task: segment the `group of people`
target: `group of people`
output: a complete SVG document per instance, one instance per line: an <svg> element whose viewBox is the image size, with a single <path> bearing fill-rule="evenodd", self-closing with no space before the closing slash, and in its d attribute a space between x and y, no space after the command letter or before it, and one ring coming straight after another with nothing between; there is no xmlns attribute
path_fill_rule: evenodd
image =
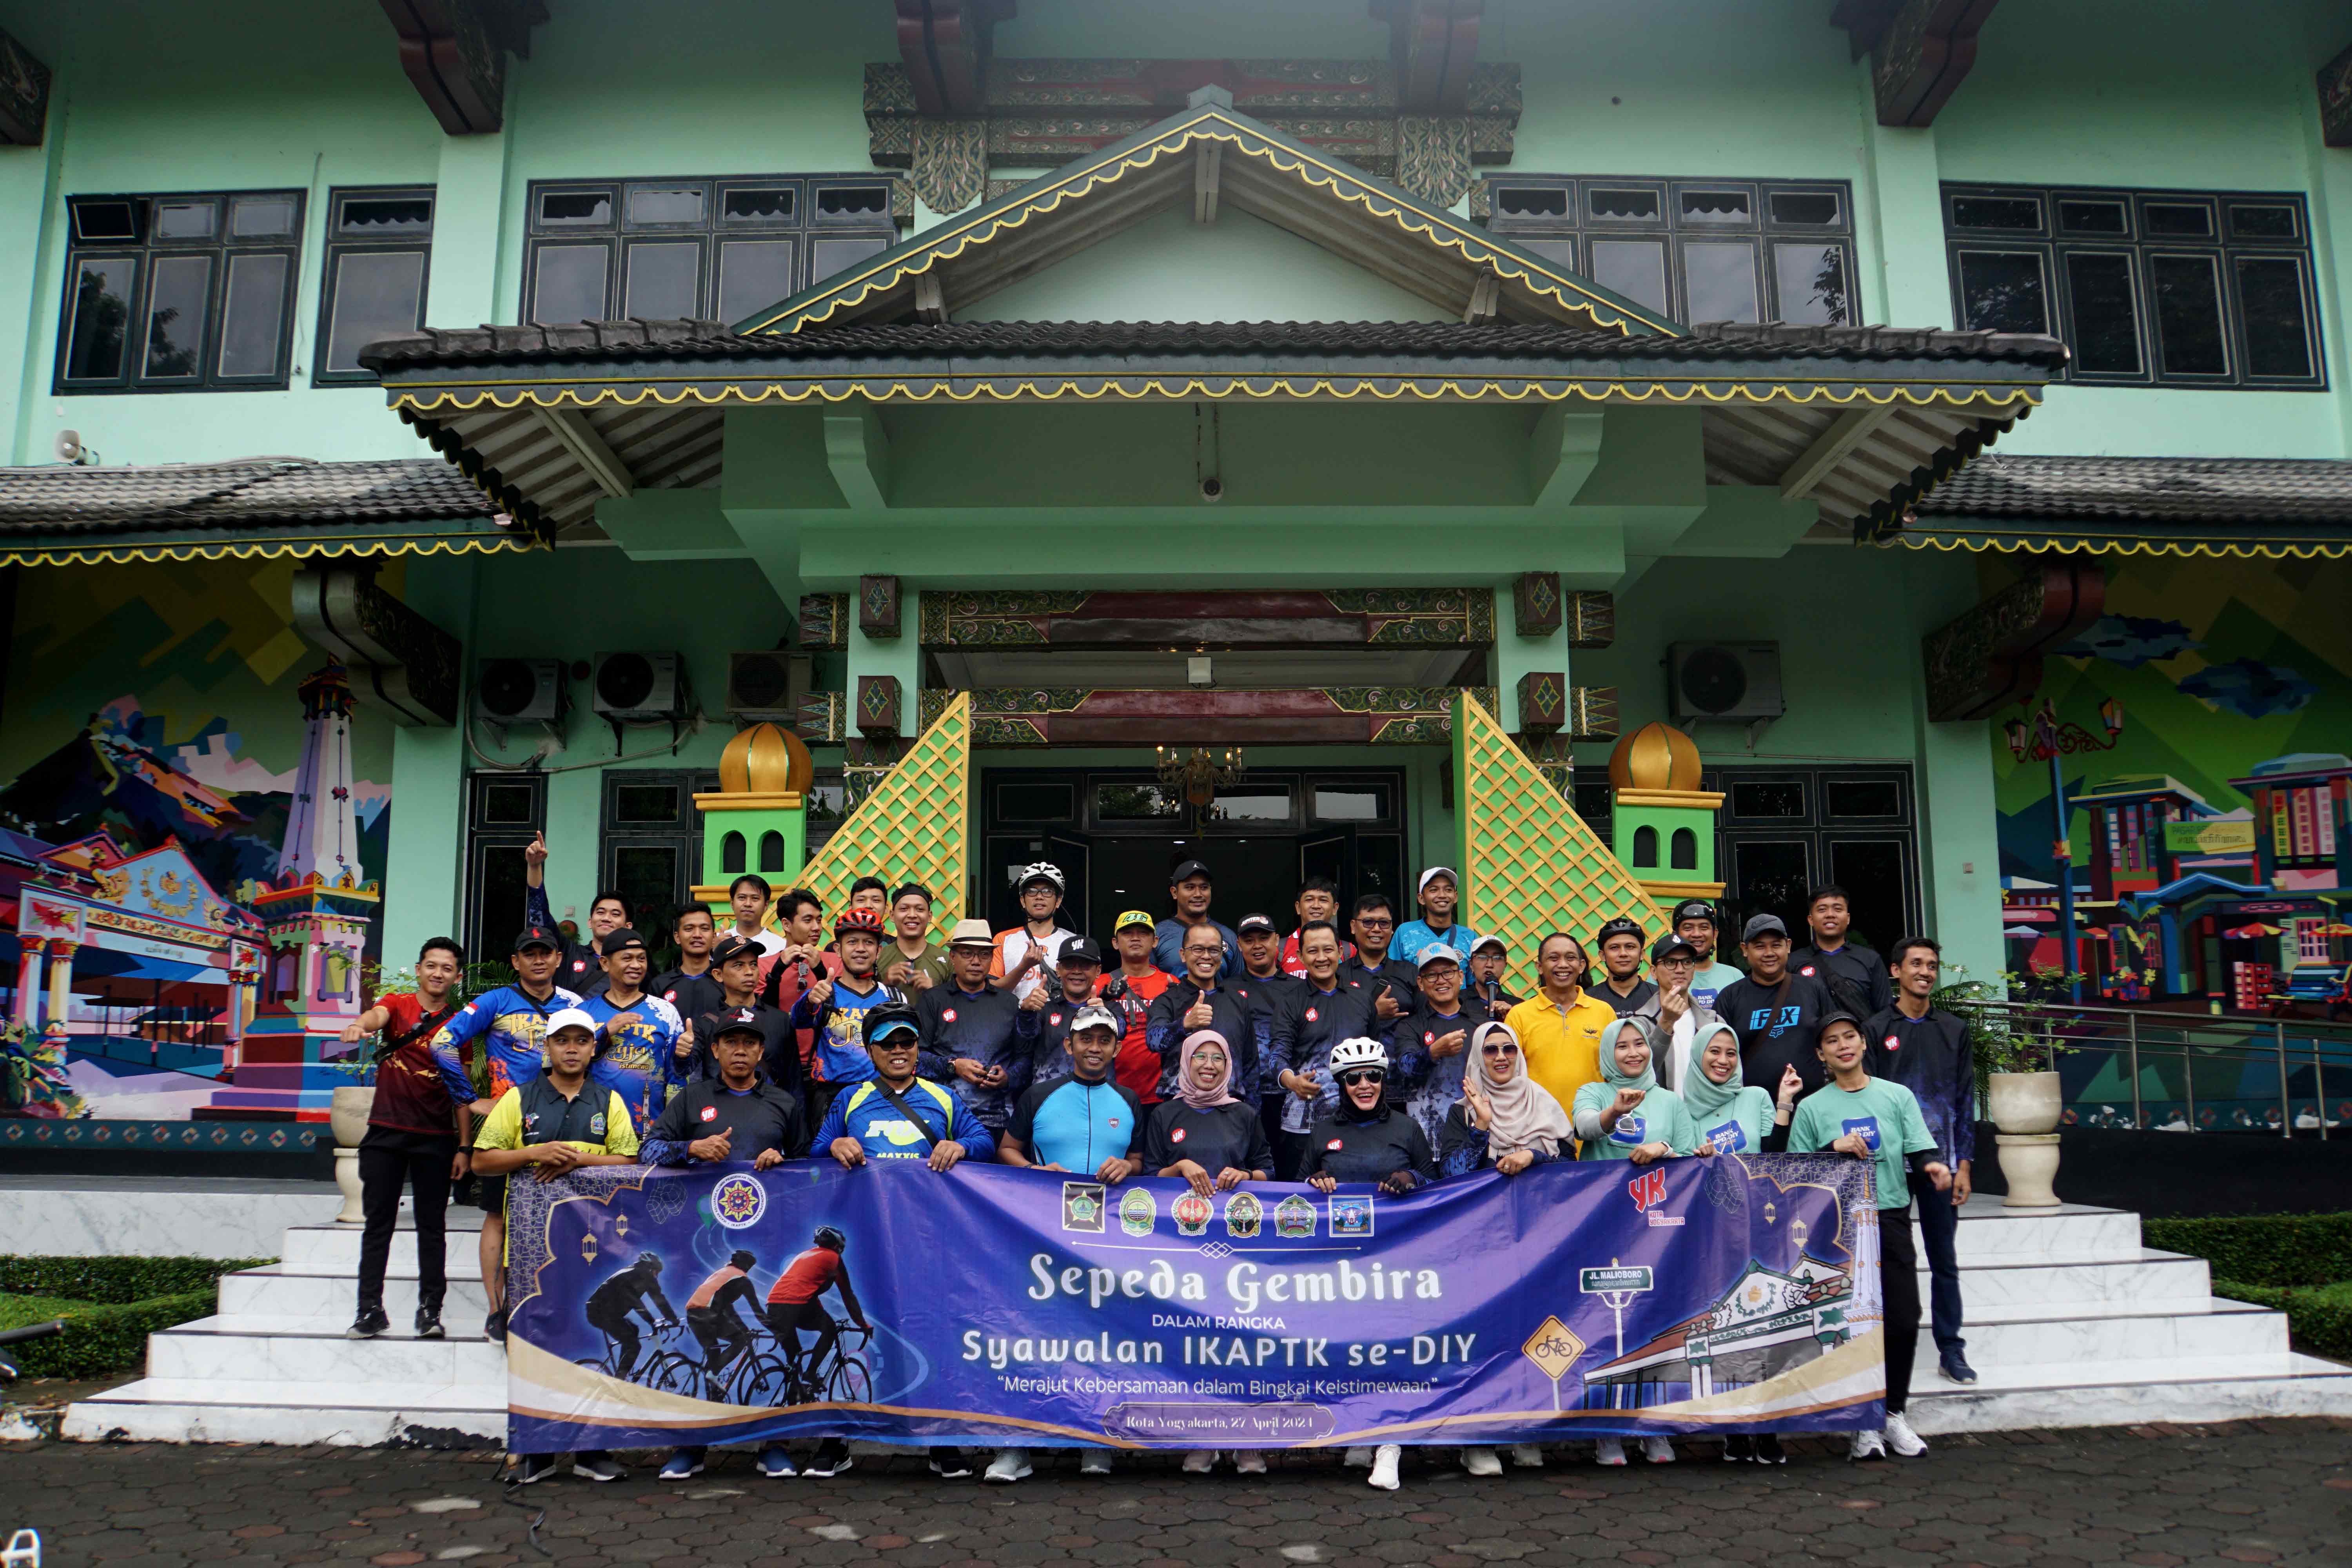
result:
<svg viewBox="0 0 2352 1568"><path fill-rule="evenodd" d="M1944 1377L1975 1382L1965 1356L1954 1235L1973 1162L1974 1074L1965 1026L1933 1004L1942 960L1933 939L1907 936L1884 954L1848 942L1849 900L1834 886L1811 892L1802 948L1777 915L1753 915L1739 932L1744 970L1718 959L1716 908L1685 900L1655 940L1632 919L1540 939L1532 996L1507 992L1507 946L1461 923L1459 879L1444 866L1422 873L1410 922L1379 892L1342 909L1335 885L1311 878L1298 890L1288 932L1262 912L1217 921L1210 868L1190 859L1171 871L1171 915L1121 911L1109 947L1060 924L1064 873L1042 862L1016 874L1024 923L1001 932L968 918L935 942L930 891L861 877L829 922L816 895L742 875L730 887L727 922L692 903L671 921L677 966L649 976L649 946L619 893L597 895L583 944L551 921L539 842L529 852L526 923L510 948L514 982L462 1003L454 994L464 954L446 937L424 944L415 994L384 996L346 1035L379 1037L376 1107L359 1155L366 1215L354 1337L384 1333L383 1268L402 1188L414 1188L421 1267L417 1334L441 1335L443 1214L453 1183L470 1178L481 1208L489 1338L504 1340L504 1183L520 1174L549 1181L582 1164L921 1160L942 1173L968 1158L1121 1182L1141 1174L1183 1180L1202 1195L1252 1183L1371 1184L1391 1193L1489 1168L1509 1177L1552 1159L1654 1161L1758 1152L1837 1152L1874 1163L1886 1331L1886 1426L1853 1436L1854 1458L1925 1451L1905 1414L1920 1313L1909 1211L1916 1201L1931 1270L1933 1327ZM821 1234L758 1303L741 1261L701 1282L686 1307L712 1399L761 1325L801 1368L840 1330L816 1299L837 1283L854 1318L836 1235ZM590 1312L629 1366L638 1347L630 1312L676 1326L653 1276ZM845 1443L828 1439L798 1466L780 1444L759 1455L763 1474L835 1476L852 1463ZM1398 1485L1399 1447L1349 1450L1383 1489ZM1780 1463L1776 1436L1734 1437L1725 1458ZM1011 1483L1032 1473L1024 1449L997 1451L984 1479ZM682 1447L662 1469L667 1480L698 1473L703 1451ZM572 1455L574 1475L615 1479L609 1457ZM1459 1449L1473 1475L1500 1472L1494 1449ZM969 1473L959 1451L937 1448L930 1465L943 1476ZM524 1480L554 1473L557 1456L524 1456ZM1641 1440L1652 1463L1674 1459L1668 1439ZM1598 1461L1625 1464L1622 1442L1602 1438ZM1235 1467L1262 1473L1265 1455L1243 1450ZM1108 1470L1108 1449L1086 1451L1088 1472ZM1207 1471L1220 1456L1198 1451L1184 1468Z"/></svg>

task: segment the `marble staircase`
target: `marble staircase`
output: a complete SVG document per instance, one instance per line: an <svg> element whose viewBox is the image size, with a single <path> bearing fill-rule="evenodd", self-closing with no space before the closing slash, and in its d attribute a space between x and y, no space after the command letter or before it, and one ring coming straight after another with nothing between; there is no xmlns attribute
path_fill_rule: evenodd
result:
<svg viewBox="0 0 2352 1568"><path fill-rule="evenodd" d="M2071 1205L2050 1211L2013 1211L1985 1196L1968 1205L1958 1231L1969 1356L1981 1380L1969 1388L1943 1382L1923 1322L1910 1413L1923 1434L2163 1421L2204 1422L2276 1415L2352 1415L2352 1367L2291 1352L2283 1314L2212 1297L2204 1261L2144 1248L2137 1215ZM415 1233L404 1226L395 1237L385 1295L394 1331L375 1341L348 1342L360 1239L357 1227L325 1224L288 1228L280 1263L222 1278L218 1314L150 1337L147 1377L70 1405L62 1426L68 1438L177 1441L442 1445L501 1440L505 1427L504 1354L480 1334L485 1306L473 1228L448 1233L447 1340L420 1342L407 1336L417 1297ZM471 1210L454 1209L452 1223L478 1223Z"/></svg>

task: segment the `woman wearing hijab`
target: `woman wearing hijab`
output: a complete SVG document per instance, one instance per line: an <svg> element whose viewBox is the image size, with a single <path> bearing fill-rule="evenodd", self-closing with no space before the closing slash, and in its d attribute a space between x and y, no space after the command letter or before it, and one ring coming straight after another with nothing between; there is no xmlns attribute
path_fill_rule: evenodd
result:
<svg viewBox="0 0 2352 1568"><path fill-rule="evenodd" d="M1142 1146L1142 1169L1159 1176L1183 1179L1200 1198L1267 1178L1274 1159L1258 1107L1242 1103L1230 1092L1233 1074L1230 1046L1222 1033L1204 1027L1184 1037L1176 1084L1177 1097L1154 1107L1147 1122ZM1235 1468L1244 1475L1263 1475L1267 1466L1262 1450L1235 1450ZM1188 1451L1182 1466L1187 1473L1209 1473L1219 1456L1217 1449Z"/></svg>
<svg viewBox="0 0 2352 1568"><path fill-rule="evenodd" d="M1698 1155L1779 1152L1786 1150L1791 1120L1804 1081L1792 1065L1784 1068L1777 1100L1759 1086L1743 1085L1738 1035L1728 1026L1718 1020L1698 1024L1679 1075L1679 1094L1690 1117ZM1724 1462L1786 1463L1777 1433L1733 1434L1725 1436Z"/></svg>
<svg viewBox="0 0 2352 1568"><path fill-rule="evenodd" d="M1675 1091L1659 1086L1652 1060L1659 1036L1638 1018L1619 1020L1600 1059L1603 1080L1579 1088L1572 1110L1572 1121L1585 1160L1624 1159L1640 1165L1695 1152L1696 1141L1686 1108ZM1595 1459L1603 1466L1622 1466L1626 1462L1621 1437L1598 1438ZM1643 1438L1643 1453L1651 1463L1673 1463L1675 1456L1669 1438L1660 1436Z"/></svg>
<svg viewBox="0 0 2352 1568"><path fill-rule="evenodd" d="M1554 1097L1531 1079L1515 1033L1501 1021L1489 1021L1474 1029L1460 1100L1449 1108L1441 1130L1437 1159L1441 1176L1457 1176L1490 1167L1507 1176L1515 1176L1536 1164L1559 1158L1564 1147L1572 1153L1573 1141L1570 1120ZM1475 1476L1495 1476L1503 1468L1494 1447L1475 1447L1462 1449L1465 1467ZM1541 1468L1540 1446L1528 1442L1511 1447L1512 1463L1524 1468Z"/></svg>
<svg viewBox="0 0 2352 1568"><path fill-rule="evenodd" d="M1309 1132L1300 1178L1327 1195L1342 1182L1376 1184L1381 1191L1401 1195L1434 1178L1438 1172L1424 1132L1412 1116L1385 1101L1389 1062L1385 1046L1371 1037L1355 1036L1332 1046L1328 1067L1340 1094L1336 1110L1318 1119ZM1343 1463L1370 1465L1370 1485L1383 1489L1398 1489L1401 1446L1384 1443L1374 1449L1360 1447L1347 1449Z"/></svg>

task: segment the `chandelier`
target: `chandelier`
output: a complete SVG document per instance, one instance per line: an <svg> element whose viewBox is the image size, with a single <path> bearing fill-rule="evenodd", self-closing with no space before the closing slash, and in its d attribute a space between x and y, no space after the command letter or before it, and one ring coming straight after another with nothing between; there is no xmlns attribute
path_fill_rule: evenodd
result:
<svg viewBox="0 0 2352 1568"><path fill-rule="evenodd" d="M1158 781L1163 789L1180 795L1193 807L1206 807L1213 799L1218 789L1233 784L1244 770L1242 749L1229 746L1214 752L1197 746L1187 754L1164 745L1156 748Z"/></svg>

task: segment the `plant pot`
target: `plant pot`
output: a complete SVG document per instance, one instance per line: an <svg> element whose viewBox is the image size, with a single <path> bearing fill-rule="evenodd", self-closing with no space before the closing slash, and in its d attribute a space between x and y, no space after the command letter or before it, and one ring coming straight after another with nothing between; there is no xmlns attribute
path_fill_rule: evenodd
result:
<svg viewBox="0 0 2352 1568"><path fill-rule="evenodd" d="M373 1086L345 1085L332 1089L330 1109L330 1121L338 1147L356 1149L364 1136L372 1110L375 1090Z"/></svg>
<svg viewBox="0 0 2352 1568"><path fill-rule="evenodd" d="M2037 1135L2056 1132L2063 1111L2061 1075L2055 1071L2032 1072L1994 1072L1989 1076L1988 1110L1991 1121L2002 1132L2016 1135Z"/></svg>

